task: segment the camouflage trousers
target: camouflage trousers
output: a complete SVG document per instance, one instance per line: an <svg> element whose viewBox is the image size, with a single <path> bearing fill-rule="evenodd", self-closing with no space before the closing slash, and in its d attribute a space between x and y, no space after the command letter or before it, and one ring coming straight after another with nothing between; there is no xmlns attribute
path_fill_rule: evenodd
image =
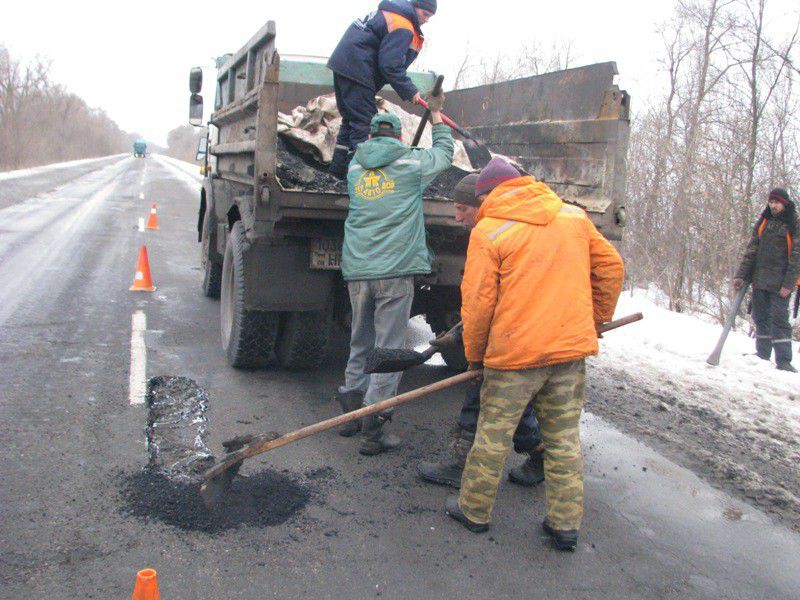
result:
<svg viewBox="0 0 800 600"><path fill-rule="evenodd" d="M485 368L481 400L481 408L475 440L469 453L462 477L459 505L466 516L475 523L489 523L503 467L512 446L513 434L528 403L532 399L534 411L538 418L545 450L544 457L547 510L547 519L553 528L561 530L576 530L580 528L583 512L583 491L582 458L579 434L579 421L582 409L585 384L585 361L582 360L545 367L515 371L503 371Z"/></svg>

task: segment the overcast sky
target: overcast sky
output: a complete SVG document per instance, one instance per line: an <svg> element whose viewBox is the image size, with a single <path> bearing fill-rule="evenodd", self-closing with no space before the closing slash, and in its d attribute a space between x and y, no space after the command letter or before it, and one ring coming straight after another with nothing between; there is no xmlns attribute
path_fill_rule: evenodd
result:
<svg viewBox="0 0 800 600"><path fill-rule="evenodd" d="M52 77L85 99L90 105L103 108L124 130L142 133L147 139L165 145L167 131L188 121L188 68L203 65L207 83L214 78L212 57L238 50L266 20L276 20L278 50L283 54L329 55L351 20L376 8L377 0L302 1L298 0L226 1L214 2L200 0L56 1L6 2L0 20L0 41L18 58L27 59L39 54L52 60ZM429 44L415 68L432 69L453 77L466 52L475 57L500 52L512 52L522 44L538 40L544 48L568 39L578 57L577 65L616 60L620 74L619 82L637 101L658 85L657 60L662 53L657 27L672 16L674 0L561 0L554 2L514 0L439 0L439 12L424 28ZM799 0L770 0L773 26L782 27L797 22ZM207 109L214 100L206 94Z"/></svg>

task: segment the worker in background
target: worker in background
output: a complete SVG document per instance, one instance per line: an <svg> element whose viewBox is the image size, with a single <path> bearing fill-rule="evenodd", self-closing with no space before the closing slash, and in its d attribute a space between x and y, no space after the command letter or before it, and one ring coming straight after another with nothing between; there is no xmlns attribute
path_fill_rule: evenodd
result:
<svg viewBox="0 0 800 600"><path fill-rule="evenodd" d="M797 208L785 189L777 188L770 191L767 204L754 227L752 235L734 280L734 286L737 290L746 282L752 282L752 314L756 327L756 354L760 358L769 362L774 348L777 369L794 373L798 371L792 366L792 331L788 316L790 296L800 273L800 244Z"/></svg>
<svg viewBox="0 0 800 600"><path fill-rule="evenodd" d="M329 169L330 173L342 179L346 178L347 168L357 145L368 138L371 118L377 113L376 94L388 83L403 100L418 103L421 94L407 74L407 70L421 51L424 41L421 28L437 11L437 0L384 0L373 13L352 22L328 61L328 67L334 72L334 86L337 106L342 118L335 149Z"/></svg>
<svg viewBox="0 0 800 600"><path fill-rule="evenodd" d="M398 116L390 114L378 114L372 119L369 140L358 146L348 174L349 210L346 220L342 259L342 275L347 284L352 310L350 355L345 372L345 382L335 395L345 413L390 398L396 394L401 373L367 375L364 371L366 358L375 347L404 348L409 317L415 290L415 276L430 274L432 257L428 248L424 223L422 194L438 174L452 166L454 144L450 128L442 123L440 113L445 95L430 97L433 144L429 149L409 147L401 141L402 128ZM361 427L362 439L359 451L365 455L374 455L398 447L399 440L382 429L391 416L390 412L364 417ZM356 435L358 425L342 429L342 435Z"/></svg>
<svg viewBox="0 0 800 600"><path fill-rule="evenodd" d="M623 284L623 262L614 247L600 234L582 209L565 204L547 185L528 176L522 177L502 159L494 158L480 174L476 187L478 195L487 194L478 213L478 222L471 234L462 286L463 341L470 369L484 369L478 429L462 475L460 495L447 499L445 512L475 533L488 528L502 470L512 444L512 435L528 403L532 400L543 438L547 512L542 527L559 550L575 550L583 513L583 481L579 425L585 386L585 358L598 352L596 326L611 319Z"/></svg>
<svg viewBox="0 0 800 600"><path fill-rule="evenodd" d="M418 466L418 472L424 480L434 483L459 488L461 484L461 477L467 455L473 443L480 412L481 381L473 381L468 384L463 404L456 424L453 430L453 439L450 446L451 457L442 463L424 462ZM529 455L523 465L510 469L509 480L514 483L525 486L534 486L544 481L543 447L540 436L539 426L530 401L525 409L513 435L513 446L516 453ZM456 186L453 193L456 220L470 231L475 227L482 197L476 196L477 174L471 174L464 177ZM437 337L431 344L437 347L457 346L461 344L461 331Z"/></svg>

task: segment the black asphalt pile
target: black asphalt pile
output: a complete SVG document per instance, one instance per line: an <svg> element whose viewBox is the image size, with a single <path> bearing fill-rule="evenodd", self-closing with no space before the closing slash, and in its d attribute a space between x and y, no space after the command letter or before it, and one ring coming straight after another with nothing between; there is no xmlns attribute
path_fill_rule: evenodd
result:
<svg viewBox="0 0 800 600"><path fill-rule="evenodd" d="M347 184L328 174L326 165L318 162L309 154L303 153L279 135L278 140L278 155L277 176L284 188L315 192L347 194ZM440 174L426 190L424 194L424 198L451 198L454 187L468 172L457 167L452 167Z"/></svg>
<svg viewBox="0 0 800 600"><path fill-rule="evenodd" d="M205 442L206 434L206 412L209 399L207 393L188 377L153 377L148 384L147 404L149 410L146 431L147 448L149 457L148 470L180 483L196 483L200 473L213 466L215 459Z"/></svg>
<svg viewBox="0 0 800 600"><path fill-rule="evenodd" d="M212 509L205 508L196 484L176 482L161 474L146 469L135 474L122 477L121 485L122 512L146 520L156 520L185 531L197 531L213 535L243 526L262 527L281 525L302 510L312 497L313 493L310 488L284 474L269 470L263 471L246 478L236 477L221 501Z"/></svg>

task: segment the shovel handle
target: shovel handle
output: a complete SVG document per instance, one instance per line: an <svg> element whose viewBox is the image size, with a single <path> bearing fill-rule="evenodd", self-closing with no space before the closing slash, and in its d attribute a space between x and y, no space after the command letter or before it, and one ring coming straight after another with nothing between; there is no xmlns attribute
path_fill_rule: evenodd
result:
<svg viewBox="0 0 800 600"><path fill-rule="evenodd" d="M468 132L459 126L449 117L445 113L440 113L443 123L447 125L453 129L462 136L473 141L476 141ZM419 103L422 107L428 110L428 104L424 99L420 98Z"/></svg>
<svg viewBox="0 0 800 600"><path fill-rule="evenodd" d="M618 328L641 320L644 318L642 313L638 312L619 319L598 325L596 329L599 335Z"/></svg>
<svg viewBox="0 0 800 600"><path fill-rule="evenodd" d="M418 146L430 116L431 112L428 107L426 102L420 98L420 103L426 109L420 122L412 143L412 146ZM436 78L432 93L434 95L439 95L441 92L444 76L440 75Z"/></svg>
<svg viewBox="0 0 800 600"><path fill-rule="evenodd" d="M481 370L474 370L465 372L377 403L303 428L274 439L268 439L274 434L267 434L260 439L236 452L226 455L225 460L203 473L202 480L208 480L225 471L235 464L245 459L271 450L360 418L382 412L393 407L475 378L483 374Z"/></svg>

